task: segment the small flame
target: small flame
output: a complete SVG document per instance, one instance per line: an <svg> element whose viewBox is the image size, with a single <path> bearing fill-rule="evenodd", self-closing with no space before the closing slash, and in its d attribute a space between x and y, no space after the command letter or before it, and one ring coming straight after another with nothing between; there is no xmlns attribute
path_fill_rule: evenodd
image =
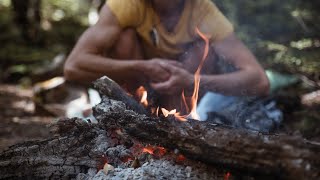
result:
<svg viewBox="0 0 320 180"><path fill-rule="evenodd" d="M170 111L166 110L165 108L161 108L162 114L166 117L168 117L170 115L174 115L176 118L177 119L181 121L186 121L188 120L184 117L186 116L181 116L179 112L176 111L176 109L174 109Z"/></svg>
<svg viewBox="0 0 320 180"><path fill-rule="evenodd" d="M143 106L147 107L148 105L147 97L147 93L146 89L142 86L140 86L136 91L137 96L140 98L140 102Z"/></svg>
<svg viewBox="0 0 320 180"><path fill-rule="evenodd" d="M167 117L170 115L175 115L177 113L176 110L177 109L174 109L170 111L166 110L165 108L161 108L161 110L164 116Z"/></svg>

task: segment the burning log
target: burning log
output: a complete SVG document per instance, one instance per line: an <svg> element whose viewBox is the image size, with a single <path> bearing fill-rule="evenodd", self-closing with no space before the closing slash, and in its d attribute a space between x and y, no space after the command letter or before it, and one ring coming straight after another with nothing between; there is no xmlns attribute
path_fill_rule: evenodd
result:
<svg viewBox="0 0 320 180"><path fill-rule="evenodd" d="M114 82L107 78L101 78L94 84L103 97L102 102L94 108L94 115L99 120L99 124L92 124L80 119L62 119L53 127L56 137L47 140L29 142L13 146L0 154L0 179L20 178L47 179L54 178L58 179L75 177L88 179L93 176L108 179L122 179L128 177L139 177L146 176L151 178L200 179L219 179L232 176L246 177L248 175L255 177L263 177L293 179L318 179L320 175L320 158L318 154L320 148L319 144L306 141L300 137L284 135L269 135L221 126L214 124L209 121L203 122L192 120L184 122L176 120L172 114L167 117L150 117L141 105L129 96ZM185 156L177 155L176 159L172 156L167 155L148 162L143 156L136 156L133 152L135 141L146 144L161 146L172 152L178 151ZM108 168L108 174L102 171L96 174L97 170L104 168L106 163L112 165L116 169ZM139 148L141 153L153 152L156 156L163 153L157 153L149 148L145 149ZM218 169L223 169L223 176L217 176ZM183 165L175 164L183 160ZM89 177L90 173L95 175ZM197 160L192 161L187 158Z"/></svg>
<svg viewBox="0 0 320 180"><path fill-rule="evenodd" d="M147 179L153 179L156 177L160 179L184 179L188 178L197 179L222 179L224 172L219 172L212 167L202 164L185 160L183 165L177 164L163 156L163 159L151 159L145 150L141 148L137 149L129 142L125 142L119 137L104 129L98 124L90 124L81 119L74 118L72 119L62 119L52 126L53 132L56 133L56 137L48 140L27 142L13 146L0 154L0 179L76 179L129 179L143 177ZM140 151L139 156L133 154L133 150ZM154 153L150 147L150 152ZM133 161L129 158L135 158ZM140 161L141 165L136 162Z"/></svg>
<svg viewBox="0 0 320 180"><path fill-rule="evenodd" d="M94 86L102 96L106 96L112 99L116 99L120 101L125 102L126 104L127 109L133 110L134 111L140 114L148 114L144 107L140 104L134 99L127 94L118 84L111 79L105 76L105 77L102 78L94 83Z"/></svg>
<svg viewBox="0 0 320 180"><path fill-rule="evenodd" d="M134 112L127 109L127 103L124 98L118 99L114 96L109 96L109 94L120 92L114 92L107 87L114 87L114 85L108 86L102 86L103 91L99 88L101 84L111 84L107 78L102 78L95 83L95 87L101 92L107 92L104 97L101 103L94 108L94 114L100 123L104 124L106 128L121 128L126 134L129 139L133 137L143 142L163 146L170 149L177 149L189 158L226 168L246 173L257 174L271 175L276 177L294 179L315 179L320 177L320 156L317 155L320 150L319 144L310 143L300 137L284 135L270 135L227 127L219 126L210 122L210 120L205 122L192 120L185 122L176 120L174 116L164 117L151 117Z"/></svg>

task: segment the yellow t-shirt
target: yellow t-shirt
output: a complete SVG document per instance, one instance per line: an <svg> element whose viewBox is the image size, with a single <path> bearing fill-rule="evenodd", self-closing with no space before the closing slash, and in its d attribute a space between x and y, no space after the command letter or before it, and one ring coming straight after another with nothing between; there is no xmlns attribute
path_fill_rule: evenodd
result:
<svg viewBox="0 0 320 180"><path fill-rule="evenodd" d="M195 32L195 28L198 27L201 32L211 36L211 42L215 42L221 40L231 33L233 32L233 26L210 0L186 0L182 14L178 22L172 32L168 32L161 24L159 18L153 9L149 0L108 0L107 4L112 12L114 14L122 28L134 28L141 38L146 58L155 58L153 57L164 58L177 59L189 46L200 38Z"/></svg>

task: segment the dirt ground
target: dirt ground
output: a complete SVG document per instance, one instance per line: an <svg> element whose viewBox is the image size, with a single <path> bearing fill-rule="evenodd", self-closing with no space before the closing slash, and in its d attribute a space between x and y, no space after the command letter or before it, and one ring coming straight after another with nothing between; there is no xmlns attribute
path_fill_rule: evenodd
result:
<svg viewBox="0 0 320 180"><path fill-rule="evenodd" d="M38 140L50 137L50 134L46 126L57 118L52 117L37 115L34 110L35 106L32 100L32 89L22 89L17 86L0 84L0 116L1 120L0 125L0 151L1 151L8 147L17 143L24 142L30 140Z"/></svg>

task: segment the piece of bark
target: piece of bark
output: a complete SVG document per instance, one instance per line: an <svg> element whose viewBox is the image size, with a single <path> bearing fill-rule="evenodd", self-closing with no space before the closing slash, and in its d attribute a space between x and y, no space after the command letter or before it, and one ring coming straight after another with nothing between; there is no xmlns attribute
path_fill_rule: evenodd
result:
<svg viewBox="0 0 320 180"><path fill-rule="evenodd" d="M106 76L103 77L99 79L94 82L94 88L96 88L97 89L101 96L107 96L112 99L118 100L126 103L126 107L129 109L139 113L148 115L149 114L144 107L140 104L134 99L127 94L118 84L111 79Z"/></svg>
<svg viewBox="0 0 320 180"><path fill-rule="evenodd" d="M316 144L311 144L299 137L284 135L268 135L259 133L219 126L213 124L209 121L203 122L193 120L186 122L176 121L174 117L164 118L150 117L127 110L125 104L122 102L110 99L105 97L102 102L94 108L94 114L96 118L108 128L122 128L129 138L133 137L143 142L162 146L172 149L177 149L189 158L202 161L203 162L238 171L244 173L249 173L253 175L268 175L272 177L288 179L316 179L320 177L320 146Z"/></svg>

